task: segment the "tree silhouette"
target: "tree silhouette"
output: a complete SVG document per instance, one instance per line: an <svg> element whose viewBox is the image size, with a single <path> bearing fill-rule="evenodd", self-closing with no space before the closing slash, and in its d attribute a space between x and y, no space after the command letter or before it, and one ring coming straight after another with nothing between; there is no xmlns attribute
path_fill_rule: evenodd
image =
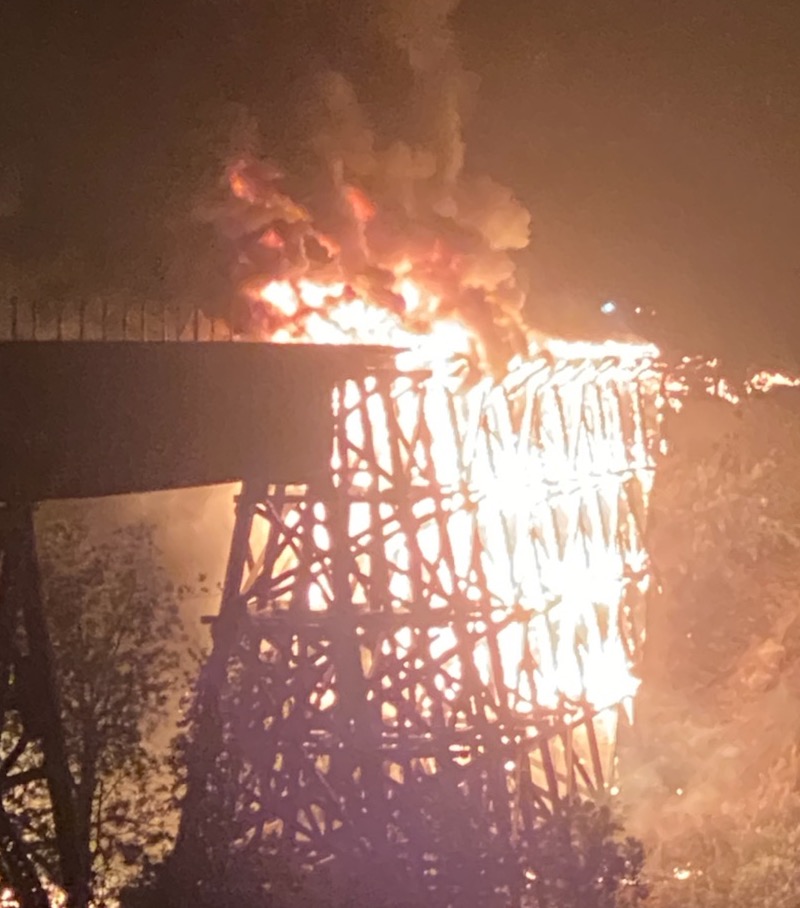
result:
<svg viewBox="0 0 800 908"><path fill-rule="evenodd" d="M158 854L169 839L174 816L169 811L171 788L166 748L154 746L154 737L180 692L183 633L178 611L179 593L170 586L149 525L129 525L98 539L85 523L57 521L46 524L38 534L43 592L60 685L62 718L68 751L79 843L90 878L86 886L97 904L140 867L147 854ZM58 885L58 865L46 788L35 753L26 752L16 768L14 783L2 792L4 811L42 878Z"/></svg>

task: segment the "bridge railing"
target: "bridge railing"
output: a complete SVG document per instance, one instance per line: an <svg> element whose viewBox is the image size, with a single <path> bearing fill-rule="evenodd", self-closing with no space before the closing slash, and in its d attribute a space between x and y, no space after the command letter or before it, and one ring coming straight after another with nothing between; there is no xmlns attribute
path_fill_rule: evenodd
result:
<svg viewBox="0 0 800 908"><path fill-rule="evenodd" d="M186 305L161 302L135 302L112 297L95 298L79 301L30 301L11 296L0 305L0 341L179 341L220 341L233 340L233 334L228 323L220 319L210 319L198 309Z"/></svg>

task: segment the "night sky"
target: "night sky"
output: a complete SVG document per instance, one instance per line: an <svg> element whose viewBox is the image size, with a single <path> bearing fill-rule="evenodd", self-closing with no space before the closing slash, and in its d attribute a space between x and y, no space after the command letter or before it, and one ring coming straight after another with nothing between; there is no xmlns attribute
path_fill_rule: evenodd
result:
<svg viewBox="0 0 800 908"><path fill-rule="evenodd" d="M468 165L512 187L533 213L532 247L521 259L529 280L531 317L579 332L609 296L658 310L654 332L681 346L759 360L800 356L800 3L775 0L613 0L506 0L500 4L463 0L453 19L464 67L480 79L466 122ZM203 258L203 241L182 226L191 198L201 189L230 126L230 102L242 102L257 118L277 156L290 164L302 127L309 79L324 68L341 69L352 79L374 120L388 134L413 130L413 117L403 106L410 78L406 62L378 31L367 2L335 4L309 0L279 3L248 0L147 0L98 4L13 1L0 14L4 48L0 63L0 255L33 268L68 246L81 258L98 286L129 281L148 294L164 287L171 256Z"/></svg>

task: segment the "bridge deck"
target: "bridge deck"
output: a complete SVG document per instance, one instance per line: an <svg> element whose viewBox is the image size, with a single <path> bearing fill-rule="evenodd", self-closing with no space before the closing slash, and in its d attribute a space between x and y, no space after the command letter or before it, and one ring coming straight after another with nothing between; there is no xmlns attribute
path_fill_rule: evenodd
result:
<svg viewBox="0 0 800 908"><path fill-rule="evenodd" d="M215 484L246 479L267 482L303 482L325 473L330 455L331 391L336 381L392 361L394 352L386 348L242 343L118 342L15 342L0 343L0 501L78 498Z"/></svg>

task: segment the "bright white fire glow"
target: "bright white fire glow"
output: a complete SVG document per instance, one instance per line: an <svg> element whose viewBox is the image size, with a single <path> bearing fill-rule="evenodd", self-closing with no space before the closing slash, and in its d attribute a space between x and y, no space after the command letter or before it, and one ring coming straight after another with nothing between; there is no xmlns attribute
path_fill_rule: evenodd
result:
<svg viewBox="0 0 800 908"><path fill-rule="evenodd" d="M47 888L49 903L52 908L65 908L66 904L66 897L62 889L49 885ZM20 904L16 898L12 889L8 888L0 888L0 908L20 908Z"/></svg>
<svg viewBox="0 0 800 908"><path fill-rule="evenodd" d="M459 602L474 617L469 626L474 664L484 686L506 692L506 705L522 717L541 707L557 707L565 698L601 709L632 699L639 683L631 670L631 654L621 634L623 602L633 593L641 595L648 585L648 559L626 488L634 482L645 508L652 481L652 442L639 401L622 400L639 380L654 401L656 348L615 342L595 344L553 340L510 362L507 376L499 383L484 375L465 380L463 364L476 340L457 316L427 321L424 332L416 324L420 313L438 311L439 299L427 299L424 289L402 274L394 287L407 303L404 316L346 292L343 284L274 281L258 290L258 298L270 307L270 324L277 326L261 335L272 342L361 343L395 346L405 350L397 362L401 370L426 370L428 378L395 376L387 399L375 382L361 386L350 381L336 406L345 418L347 445L334 453L333 471L344 471L353 490L347 526L352 541L382 536L387 591L394 613L412 615L421 599L442 616L429 630L429 653L442 664L435 685L453 702L461 693L457 632L445 612ZM422 427L431 432L431 475L412 475L407 494L416 536L412 544L390 501L398 456L411 463L412 454L398 451L389 426L393 417L404 440L418 438ZM308 586L307 600L310 610L324 613L334 601L329 578L321 567ZM318 504L313 537L321 565L332 550L324 506ZM409 624L384 645L400 654L412 652L414 632ZM374 552L356 554L354 574L368 577L374 569ZM280 576L297 568L297 552L290 547L271 573ZM353 599L365 611L375 606L354 581ZM303 517L288 506L282 518L286 527L298 527ZM487 622L494 625L500 660L493 659ZM427 696L421 689L414 698L424 711ZM394 707L384 704L384 719L393 720ZM622 425L631 410L635 424ZM367 667L376 657L366 653Z"/></svg>
<svg viewBox="0 0 800 908"><path fill-rule="evenodd" d="M678 367L664 378L665 403L677 412L681 411L685 399L691 392L693 388L701 388L710 396L736 406L755 395L766 394L777 388L800 388L800 376L781 371L761 370L752 374L738 384L734 384L720 372L720 364L717 358L690 357L685 355Z"/></svg>

